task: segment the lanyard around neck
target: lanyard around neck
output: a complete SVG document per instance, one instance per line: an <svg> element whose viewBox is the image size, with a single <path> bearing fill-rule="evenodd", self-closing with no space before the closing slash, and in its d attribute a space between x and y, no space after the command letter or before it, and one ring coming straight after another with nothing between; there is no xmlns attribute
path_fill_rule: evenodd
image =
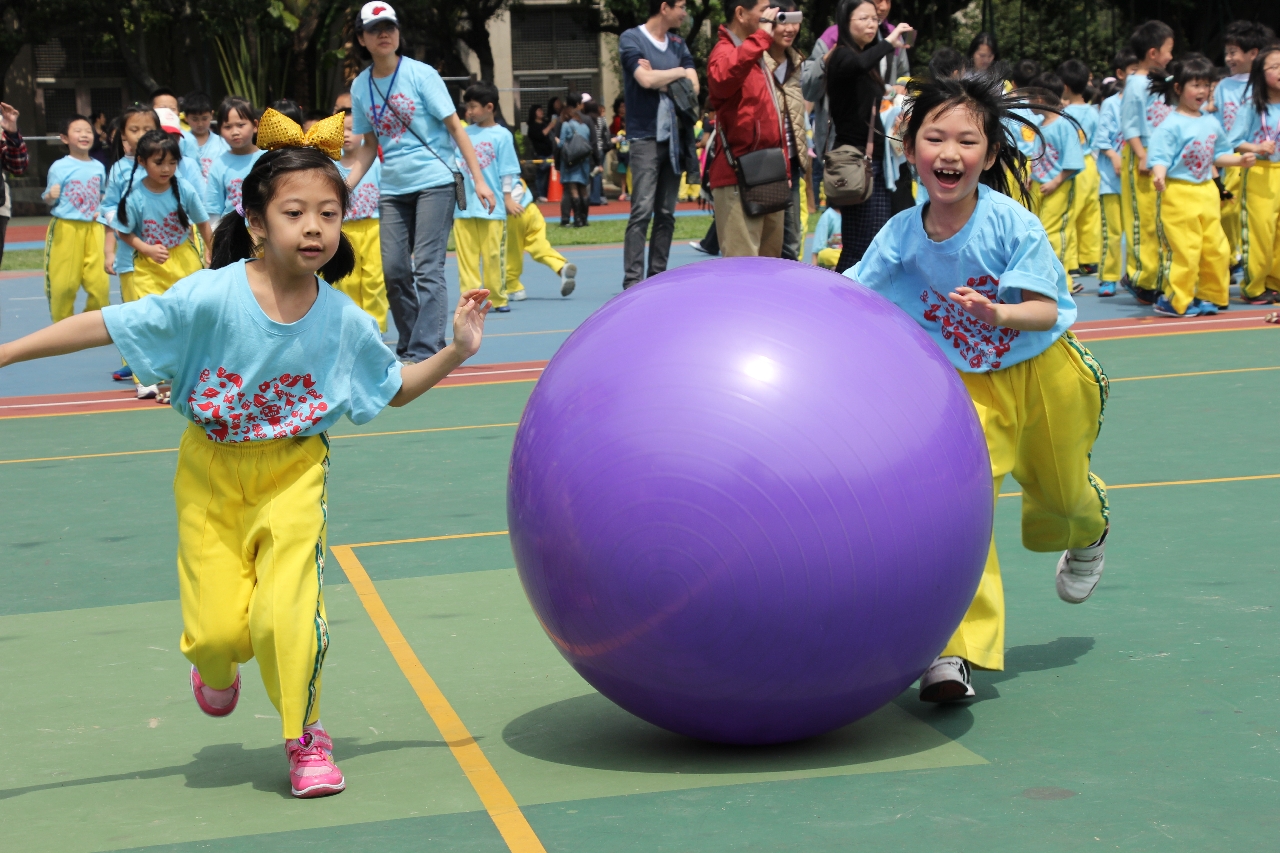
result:
<svg viewBox="0 0 1280 853"><path fill-rule="evenodd" d="M391 76L386 95L382 95L373 82L373 70L371 66L368 80L370 92L370 109L375 125L379 124L388 107L387 103L390 95L394 90L395 84L403 57L397 57L397 64L395 70ZM380 107L376 105L375 92L382 97L383 105Z"/></svg>

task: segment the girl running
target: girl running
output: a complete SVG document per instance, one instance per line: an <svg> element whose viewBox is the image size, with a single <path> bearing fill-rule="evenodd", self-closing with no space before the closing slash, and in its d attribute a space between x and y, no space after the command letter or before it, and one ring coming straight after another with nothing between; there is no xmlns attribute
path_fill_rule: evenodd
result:
<svg viewBox="0 0 1280 853"><path fill-rule="evenodd" d="M1241 282L1241 299L1248 304L1265 305L1280 303L1280 230L1277 226L1280 215L1280 48L1268 47L1260 51L1252 66L1249 84L1251 95L1240 108L1233 129L1236 152L1255 154L1257 161L1253 167L1245 170L1241 202L1242 257L1244 276Z"/></svg>

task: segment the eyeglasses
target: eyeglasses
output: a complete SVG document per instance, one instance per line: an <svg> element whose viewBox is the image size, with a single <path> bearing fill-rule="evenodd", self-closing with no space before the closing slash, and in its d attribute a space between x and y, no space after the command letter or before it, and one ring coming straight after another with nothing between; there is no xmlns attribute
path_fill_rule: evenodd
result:
<svg viewBox="0 0 1280 853"><path fill-rule="evenodd" d="M858 15L860 16L854 16L850 18L851 23L856 23L863 24L873 22L879 23L879 19L877 15L865 16Z"/></svg>

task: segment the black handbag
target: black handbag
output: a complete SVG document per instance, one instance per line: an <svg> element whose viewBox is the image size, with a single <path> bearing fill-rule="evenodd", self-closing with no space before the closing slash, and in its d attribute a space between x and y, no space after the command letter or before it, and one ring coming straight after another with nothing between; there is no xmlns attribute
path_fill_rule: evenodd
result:
<svg viewBox="0 0 1280 853"><path fill-rule="evenodd" d="M784 210L790 205L791 191L786 153L784 148L768 148L750 152L739 158L733 156L719 121L716 128L727 160L736 173L741 203L744 211L749 216L760 216Z"/></svg>
<svg viewBox="0 0 1280 853"><path fill-rule="evenodd" d="M593 148L591 141L587 138L575 132L569 135L562 145L562 156L566 167L572 167L581 163L591 156Z"/></svg>

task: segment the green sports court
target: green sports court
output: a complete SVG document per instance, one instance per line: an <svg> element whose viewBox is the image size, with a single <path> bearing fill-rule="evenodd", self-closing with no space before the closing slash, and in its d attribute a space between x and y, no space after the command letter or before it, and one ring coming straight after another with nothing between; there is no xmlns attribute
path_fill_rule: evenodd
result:
<svg viewBox="0 0 1280 853"><path fill-rule="evenodd" d="M1182 327L1112 320L1081 334L1113 380L1093 467L1111 486L1112 525L1107 572L1095 597L1074 608L1059 601L1053 590L1054 557L1020 549L1017 493L1002 495L995 518L1009 610L1007 671L976 673L977 700L960 707L925 706L910 690L873 716L817 740L764 749L711 746L662 732L618 710L580 679L546 639L523 596L506 535L505 469L537 366L490 367L358 429L345 421L333 436L326 593L331 636L322 713L349 788L340 796L304 802L291 798L278 720L250 663L238 712L219 721L201 715L191 697L179 637L172 480L183 419L163 407L72 406L73 414L26 402L6 406L0 424L0 584L0 818L6 851L74 853L93 851L564 851L885 851L974 848L990 851L1235 851L1275 849L1280 797L1280 621L1280 447L1272 436L1280 415L1280 336L1255 313L1231 311L1226 321Z"/></svg>

